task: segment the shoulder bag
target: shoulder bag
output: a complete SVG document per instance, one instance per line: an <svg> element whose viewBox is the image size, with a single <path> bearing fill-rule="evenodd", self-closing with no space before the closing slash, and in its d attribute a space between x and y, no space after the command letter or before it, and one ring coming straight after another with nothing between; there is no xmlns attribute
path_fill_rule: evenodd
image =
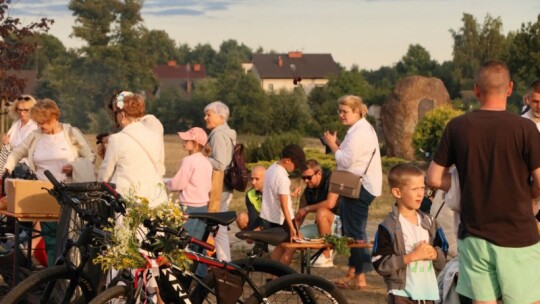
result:
<svg viewBox="0 0 540 304"><path fill-rule="evenodd" d="M360 176L345 170L334 170L331 175L330 178L329 192L335 193L341 196L352 198L359 198L362 185L362 176ZM364 173L366 174L376 151L376 148L373 152L369 162Z"/></svg>

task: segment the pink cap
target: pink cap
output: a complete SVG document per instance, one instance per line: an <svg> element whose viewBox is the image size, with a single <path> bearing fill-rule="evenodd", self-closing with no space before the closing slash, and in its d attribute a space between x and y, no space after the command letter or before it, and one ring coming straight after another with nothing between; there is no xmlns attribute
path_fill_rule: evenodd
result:
<svg viewBox="0 0 540 304"><path fill-rule="evenodd" d="M206 133L203 129L198 127L194 127L185 132L178 132L179 135L181 139L186 140L192 140L203 146L206 145L208 138Z"/></svg>

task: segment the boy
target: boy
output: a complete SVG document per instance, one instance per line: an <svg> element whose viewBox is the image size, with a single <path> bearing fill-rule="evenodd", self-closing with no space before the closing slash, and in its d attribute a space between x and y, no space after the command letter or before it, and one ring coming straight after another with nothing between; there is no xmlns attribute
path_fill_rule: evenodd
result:
<svg viewBox="0 0 540 304"><path fill-rule="evenodd" d="M305 154L301 147L295 144L292 144L287 146L282 150L279 161L270 166L266 172L263 190L263 198L260 216L263 229L267 229L277 227L281 227L290 234L291 240L298 236L297 226L294 223L292 203L290 192L291 181L289 179L288 174L296 169L301 171L305 170ZM285 252L285 248L278 246L272 251L271 259L283 262L289 265L290 261L282 260L283 253ZM283 259L287 259L287 256L283 256Z"/></svg>
<svg viewBox="0 0 540 304"><path fill-rule="evenodd" d="M420 301L424 303L433 303L439 299L439 292L434 268L440 270L444 267L448 246L443 232L432 217L418 210L424 197L424 173L417 167L411 164L400 164L393 167L388 174L388 180L392 195L396 200L396 204L391 212L379 226L375 237L375 241L372 253L372 263L376 271L384 277L388 291L388 303L416 303Z"/></svg>

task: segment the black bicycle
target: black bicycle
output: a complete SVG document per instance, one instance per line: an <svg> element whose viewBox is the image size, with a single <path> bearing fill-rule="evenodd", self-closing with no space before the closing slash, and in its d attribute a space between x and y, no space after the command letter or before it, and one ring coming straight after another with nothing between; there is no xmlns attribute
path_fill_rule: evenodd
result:
<svg viewBox="0 0 540 304"><path fill-rule="evenodd" d="M137 270L134 275L129 271L124 271L121 278L117 278L109 288L95 298L90 304L115 303L157 303L158 298L165 303L318 303L348 303L333 284L321 278L310 275L293 274L277 277L264 287L257 286L243 268L233 263L222 261L188 249L188 245L195 244L209 250L213 250L213 246L189 236L185 230L181 229L177 231L146 220L144 225L148 230L143 246L145 251L140 252L147 261L154 261L158 259L160 252L159 248L148 251L148 244L165 243L169 244L174 243L180 249L186 250L185 255L192 261L209 266L209 271L211 275L204 280L198 277L192 272L171 263L167 263L160 266L153 262L147 263L146 268ZM185 277L191 278L191 288L183 284ZM246 290L251 292L251 296L245 300L243 296ZM208 278L213 278L213 284L208 284ZM155 280L155 285L149 284Z"/></svg>
<svg viewBox="0 0 540 304"><path fill-rule="evenodd" d="M54 186L48 192L56 198L60 205L74 211L85 225L77 233L78 238L74 240L70 238L66 241L61 257L56 261L55 266L36 272L13 288L4 298L2 303L87 303L98 294L95 280L84 270L97 246L96 239L106 238L108 234L99 228L107 224L107 219L103 217L95 210L86 210L81 207L81 201L69 195L70 186L59 182L48 170L44 173ZM102 191L100 199L102 203L116 212L123 214L125 211L123 203L107 183L96 183L88 187L94 190L99 187ZM76 261L72 260L73 255L77 257Z"/></svg>

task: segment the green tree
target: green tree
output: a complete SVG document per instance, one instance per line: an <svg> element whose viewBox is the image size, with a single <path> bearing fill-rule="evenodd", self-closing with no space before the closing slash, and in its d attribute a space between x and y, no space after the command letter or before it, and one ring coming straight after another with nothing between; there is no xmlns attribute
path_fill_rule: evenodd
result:
<svg viewBox="0 0 540 304"><path fill-rule="evenodd" d="M440 107L428 112L417 125L413 134L413 145L416 151L417 156L421 159L430 158L436 150L445 128L446 124L453 118L463 114L463 111L455 110L449 107Z"/></svg>
<svg viewBox="0 0 540 304"><path fill-rule="evenodd" d="M453 48L453 60L455 67L456 78L467 89L472 89L472 86L475 72L485 61L490 60L502 59L506 51L506 38L502 32L502 22L500 17L494 18L487 14L481 26L471 14L464 13L462 18L463 26L458 30L450 30L454 41Z"/></svg>
<svg viewBox="0 0 540 304"><path fill-rule="evenodd" d="M242 71L241 63L248 61L250 57L251 59L252 50L248 47L243 44L239 45L237 41L232 39L223 42L220 46L220 50L213 59L212 64L208 68L208 74L211 76L217 76L225 72L229 73L231 70Z"/></svg>
<svg viewBox="0 0 540 304"><path fill-rule="evenodd" d="M397 63L396 68L397 71L400 75L405 76L419 75L428 77L432 76L434 70L437 64L436 62L432 60L430 55L428 51L422 46L418 44L410 45L406 54L402 57L401 61Z"/></svg>
<svg viewBox="0 0 540 304"><path fill-rule="evenodd" d="M113 24L117 17L118 6L120 5L120 0L114 0L104 1L100 0L70 0L68 7L73 13L75 17L75 26L73 26L73 36L80 38L88 43L88 47L99 46L104 46L108 45L112 35L111 32Z"/></svg>
<svg viewBox="0 0 540 304"><path fill-rule="evenodd" d="M505 59L511 71L512 76L517 84L521 84L515 89L519 89L523 93L529 83L540 77L540 13L537 18L536 22L532 23L533 22L522 23L521 27L518 31L509 33L509 52Z"/></svg>
<svg viewBox="0 0 540 304"><path fill-rule="evenodd" d="M281 91L277 94L269 94L272 116L270 127L271 131L278 134L280 133L293 131L303 134L307 134L313 127L316 123L312 118L309 107L308 108L307 98L301 89L297 88L292 92Z"/></svg>
<svg viewBox="0 0 540 304"><path fill-rule="evenodd" d="M169 37L169 36L165 31L159 30L152 30L148 31L145 31L141 38L141 42L140 47L143 48L145 54L151 58L151 62L155 65L159 65L166 64L170 60L174 60L180 63L179 54L177 50L175 41Z"/></svg>
<svg viewBox="0 0 540 304"><path fill-rule="evenodd" d="M199 63L204 65L208 68L209 65L213 63L214 58L216 55L216 51L208 44L197 44L191 51L189 54L186 59L186 63Z"/></svg>

